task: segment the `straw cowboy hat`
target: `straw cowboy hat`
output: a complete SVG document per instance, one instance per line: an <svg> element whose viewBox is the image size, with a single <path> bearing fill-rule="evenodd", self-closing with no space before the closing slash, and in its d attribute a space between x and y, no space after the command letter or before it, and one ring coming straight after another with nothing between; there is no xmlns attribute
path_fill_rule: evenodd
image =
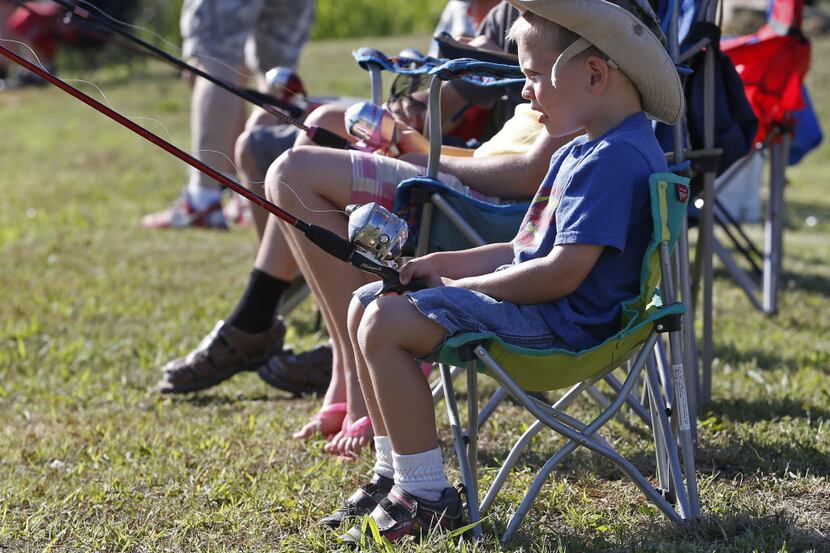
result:
<svg viewBox="0 0 830 553"><path fill-rule="evenodd" d="M679 76L671 59L663 44L665 39L654 13L646 0L508 0L521 12L530 11L583 37L563 51L553 66L552 79L555 87L558 68L592 44L610 58L610 63L621 70L634 84L640 92L644 111L655 119L671 124L679 123L684 107L684 96Z"/></svg>

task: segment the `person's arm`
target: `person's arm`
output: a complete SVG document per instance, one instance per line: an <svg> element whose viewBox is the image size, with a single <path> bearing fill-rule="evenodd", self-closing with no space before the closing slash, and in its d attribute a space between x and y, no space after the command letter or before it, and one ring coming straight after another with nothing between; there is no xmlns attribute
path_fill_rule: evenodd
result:
<svg viewBox="0 0 830 553"><path fill-rule="evenodd" d="M478 158L455 156L442 156L439 167L441 171L455 176L468 186L486 195L504 198L527 198L533 196L548 170L551 157L558 149L569 141L573 137L553 138L542 130L531 149L523 154L504 155ZM428 157L424 154L414 153L401 157L406 161L418 165L426 166Z"/></svg>
<svg viewBox="0 0 830 553"><path fill-rule="evenodd" d="M485 294L499 300L520 304L531 304L547 302L566 296L575 291L588 275L605 247L589 244L556 245L547 256L517 264L498 272L463 278L445 284L469 289Z"/></svg>
<svg viewBox="0 0 830 553"><path fill-rule="evenodd" d="M491 273L501 266L511 263L514 255L512 244L508 243L495 243L481 246L466 250L447 252L436 252L410 261L401 268L400 275L400 280L404 284L415 278L427 281L432 286L443 286L442 277L453 280Z"/></svg>

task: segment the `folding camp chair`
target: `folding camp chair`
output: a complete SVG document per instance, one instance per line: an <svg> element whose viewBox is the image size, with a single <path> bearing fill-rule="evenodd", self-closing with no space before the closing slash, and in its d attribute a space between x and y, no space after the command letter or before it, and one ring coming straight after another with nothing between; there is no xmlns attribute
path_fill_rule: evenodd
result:
<svg viewBox="0 0 830 553"><path fill-rule="evenodd" d="M570 441L552 456L540 471L503 535L504 542L513 536L549 474L563 459L581 444L615 463L670 520L677 523L697 517L699 512L690 417L687 402L680 330L685 306L676 302L670 255L682 227L688 195L687 179L668 173L652 175L649 183L652 201L653 236L642 265L640 296L623 304L622 331L595 347L578 353L565 350L536 350L512 346L487 333L471 333L451 337L439 353L445 395L456 435L456 446L472 521L479 521L476 490L477 482L474 458L469 461L459 438L457 412L449 368L473 362L539 420L517 442L480 506L483 513L491 506L512 467L531 438L545 425ZM655 444L659 485L655 487L627 460L596 434L623 405L644 371ZM591 385L629 360L633 360L616 399L596 418L587 424L564 412L565 407ZM655 364L649 362L659 337L663 332L669 335L672 371L670 382L661 382ZM524 390L552 390L571 387L556 404L550 406L528 395ZM468 383L474 383L475 373L468 370ZM668 403L669 387L673 387L673 402ZM475 437L470 435L470 443L475 444Z"/></svg>
<svg viewBox="0 0 830 553"><path fill-rule="evenodd" d="M723 50L734 62L744 83L748 98L760 123L755 147L746 158L734 166L716 181L712 170L705 174L700 223L700 237L696 263L696 280L703 291L703 344L700 386L701 402L708 402L711 398L712 366L712 298L713 278L712 257L717 255L730 275L744 292L755 307L767 314L777 313L783 242L785 172L793 129L792 112L803 107L802 84L809 65L810 45L800 30L803 0L773 0L770 22L756 33L723 43ZM716 193L726 187L743 166L764 153L769 157L769 194L764 224L765 241L762 248L755 246L729 212L718 200ZM719 225L752 268L748 271L742 268L731 251L722 245L714 233L715 225ZM715 121L711 117L703 123L710 134Z"/></svg>

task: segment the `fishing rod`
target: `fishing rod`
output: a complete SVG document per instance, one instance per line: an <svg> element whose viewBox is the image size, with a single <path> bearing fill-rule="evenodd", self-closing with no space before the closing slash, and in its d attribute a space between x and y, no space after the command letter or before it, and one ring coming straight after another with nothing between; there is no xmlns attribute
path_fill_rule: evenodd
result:
<svg viewBox="0 0 830 553"><path fill-rule="evenodd" d="M342 149L350 149L350 141L331 131L314 125L309 126L295 119L303 113L302 109L272 96L249 88L241 89L213 76L130 33L126 32L118 25L106 18L66 0L52 0L57 4L68 10L72 14L90 23L101 25L130 41L148 50L181 70L189 72L205 79L226 91L239 97L261 108L281 121L297 128L306 133L311 140L321 146Z"/></svg>
<svg viewBox="0 0 830 553"><path fill-rule="evenodd" d="M0 45L0 54L28 70L164 150L184 162L219 182L228 188L302 232L310 241L331 255L364 271L379 276L383 281L383 288L380 293L400 293L425 287L423 282L414 280L406 285L400 283L398 269L381 261L370 252L374 250L381 251L380 244L355 242L350 241L323 227L305 222L256 193L251 191L198 159L112 109L56 77L47 71L23 58L4 46ZM385 235L385 242L382 236L379 242L385 245L391 238Z"/></svg>

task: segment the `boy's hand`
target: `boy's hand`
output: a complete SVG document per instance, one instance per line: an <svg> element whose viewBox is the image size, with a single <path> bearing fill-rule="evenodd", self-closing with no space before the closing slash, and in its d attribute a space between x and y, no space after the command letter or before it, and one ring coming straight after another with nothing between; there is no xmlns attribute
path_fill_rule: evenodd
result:
<svg viewBox="0 0 830 553"><path fill-rule="evenodd" d="M414 279L417 279L427 284L428 287L440 287L445 286L445 280L440 276L438 268L429 256L414 259L406 263L399 271L399 277L401 284L406 285Z"/></svg>
<svg viewBox="0 0 830 553"><path fill-rule="evenodd" d="M405 154L418 153L425 154L429 152L429 141L420 133L412 127L404 123L398 122L398 141L397 145L401 154Z"/></svg>

